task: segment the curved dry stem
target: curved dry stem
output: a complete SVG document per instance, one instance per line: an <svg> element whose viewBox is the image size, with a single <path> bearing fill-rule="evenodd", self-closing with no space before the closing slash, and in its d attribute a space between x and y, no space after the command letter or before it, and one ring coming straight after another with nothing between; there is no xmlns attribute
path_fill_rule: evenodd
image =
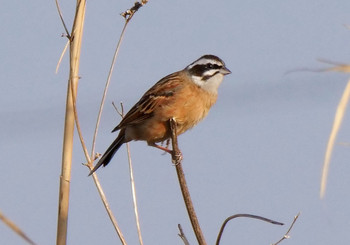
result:
<svg viewBox="0 0 350 245"><path fill-rule="evenodd" d="M230 220L240 217L244 217L256 219L264 221L272 224L279 225L283 225L285 224L266 218L265 218L261 216L254 215L248 214L235 214L237 215L233 215L227 218L223 223L220 230L216 241L216 245L219 245L224 229L226 225Z"/></svg>
<svg viewBox="0 0 350 245"><path fill-rule="evenodd" d="M180 186L183 197L188 214L195 234L199 245L205 245L207 244L204 237L203 233L200 227L198 219L192 202L185 177L182 167L182 155L180 150L178 146L177 135L176 123L175 119L170 119L169 124L170 124L172 144L172 160L175 165Z"/></svg>
<svg viewBox="0 0 350 245"><path fill-rule="evenodd" d="M69 45L70 41L71 40L67 40L67 42L62 52L58 62L56 66L56 68L55 73L57 74L59 67L66 51Z"/></svg>
<svg viewBox="0 0 350 245"><path fill-rule="evenodd" d="M25 240L28 243L32 245L37 245L13 222L5 216L4 216L2 212L0 210L0 221L1 219L4 223L6 225L12 230L19 236Z"/></svg>
<svg viewBox="0 0 350 245"><path fill-rule="evenodd" d="M320 197L323 198L325 194L329 169L331 157L333 150L336 138L338 133L345 114L346 108L348 104L350 96L350 80L349 80L344 91L341 99L338 105L335 116L332 129L328 141L323 164L321 181L320 188Z"/></svg>

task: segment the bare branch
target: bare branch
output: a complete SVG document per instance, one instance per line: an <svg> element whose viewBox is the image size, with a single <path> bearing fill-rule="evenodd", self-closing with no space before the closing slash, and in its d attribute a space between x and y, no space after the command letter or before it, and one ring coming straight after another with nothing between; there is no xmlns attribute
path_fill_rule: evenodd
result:
<svg viewBox="0 0 350 245"><path fill-rule="evenodd" d="M184 245L190 245L184 233L180 224L178 224L179 231L180 233L178 235L182 240L184 243Z"/></svg>
<svg viewBox="0 0 350 245"><path fill-rule="evenodd" d="M123 118L124 116L124 109L123 104L121 101L120 104L121 109L119 110L113 101L112 104L114 108L117 112L119 115L119 116Z"/></svg>
<svg viewBox="0 0 350 245"><path fill-rule="evenodd" d="M172 147L173 148L172 153L172 160L175 165L179 182L183 197L187 210L191 223L199 245L205 245L207 244L199 224L198 220L190 195L187 185L184 173L182 167L182 154L178 147L176 123L175 118L171 118L169 122L171 131Z"/></svg>
<svg viewBox="0 0 350 245"><path fill-rule="evenodd" d="M276 245L283 241L284 240L290 238L290 235L289 234L294 225L300 214L300 211L294 218L293 222L292 223L287 231L283 237L277 242L271 245Z"/></svg>

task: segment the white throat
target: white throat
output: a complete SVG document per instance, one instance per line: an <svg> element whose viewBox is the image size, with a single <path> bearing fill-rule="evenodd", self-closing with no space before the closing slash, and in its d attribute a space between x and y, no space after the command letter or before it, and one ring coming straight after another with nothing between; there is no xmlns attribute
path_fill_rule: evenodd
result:
<svg viewBox="0 0 350 245"><path fill-rule="evenodd" d="M218 88L222 82L224 77L224 75L220 73L217 73L217 74L206 80L202 80L202 77L198 76L191 76L194 83L199 86L203 89L210 93L217 94Z"/></svg>

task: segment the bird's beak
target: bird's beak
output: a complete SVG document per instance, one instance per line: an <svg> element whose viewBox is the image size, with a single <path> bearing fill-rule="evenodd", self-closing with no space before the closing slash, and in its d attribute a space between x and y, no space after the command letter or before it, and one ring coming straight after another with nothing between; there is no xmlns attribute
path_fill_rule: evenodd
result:
<svg viewBox="0 0 350 245"><path fill-rule="evenodd" d="M220 69L220 73L224 75L227 75L231 73L231 72L228 68L224 67Z"/></svg>

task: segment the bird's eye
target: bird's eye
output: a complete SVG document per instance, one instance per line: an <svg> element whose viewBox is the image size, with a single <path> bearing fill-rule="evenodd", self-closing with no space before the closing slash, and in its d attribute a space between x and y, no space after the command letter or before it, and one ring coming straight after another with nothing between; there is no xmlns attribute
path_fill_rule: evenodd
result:
<svg viewBox="0 0 350 245"><path fill-rule="evenodd" d="M213 69L214 67L214 65L210 63L209 62L206 66L207 69Z"/></svg>
<svg viewBox="0 0 350 245"><path fill-rule="evenodd" d="M219 69L219 65L210 63L209 62L206 66L206 67L208 70L211 69Z"/></svg>

